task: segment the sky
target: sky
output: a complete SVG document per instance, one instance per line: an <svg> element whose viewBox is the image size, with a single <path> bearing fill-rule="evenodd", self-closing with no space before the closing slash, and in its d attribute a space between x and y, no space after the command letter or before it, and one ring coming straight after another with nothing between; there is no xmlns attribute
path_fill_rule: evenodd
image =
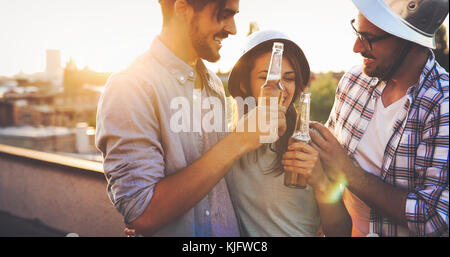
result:
<svg viewBox="0 0 450 257"><path fill-rule="evenodd" d="M114 72L123 69L135 58L148 49L153 38L160 33L162 21L158 0L0 0L0 75L11 76L20 72L29 73L45 71L45 52L48 48L61 50L62 66L72 57L79 68L86 66L93 70L104 72ZM220 52L222 57L217 63L207 63L208 67L214 70L229 71L238 58L251 21L256 21L261 29L277 29L286 33L300 45L308 59L312 70L316 72L327 71L342 71L362 62L360 56L352 52L354 38L349 21L356 16L357 10L350 0L240 0L240 12L236 17L237 34L223 41L223 47Z"/></svg>

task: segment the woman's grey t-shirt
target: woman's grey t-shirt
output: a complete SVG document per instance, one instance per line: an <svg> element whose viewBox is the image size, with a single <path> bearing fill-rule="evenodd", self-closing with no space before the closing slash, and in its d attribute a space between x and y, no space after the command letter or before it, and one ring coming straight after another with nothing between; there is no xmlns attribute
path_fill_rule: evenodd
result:
<svg viewBox="0 0 450 257"><path fill-rule="evenodd" d="M311 187L309 186L305 189L295 189L286 187L283 182L284 174L279 175L278 171L267 174L276 158L276 154L265 145L255 151L247 154L234 164L230 172L226 175L226 179L235 210L239 218L241 234L243 236L254 236L258 237L275 236L292 236L305 237L316 236L320 225L320 219L319 210Z"/></svg>

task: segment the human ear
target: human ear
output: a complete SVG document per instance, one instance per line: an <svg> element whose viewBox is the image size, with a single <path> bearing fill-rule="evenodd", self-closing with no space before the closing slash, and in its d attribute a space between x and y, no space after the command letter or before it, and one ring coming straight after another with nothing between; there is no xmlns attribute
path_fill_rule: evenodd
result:
<svg viewBox="0 0 450 257"><path fill-rule="evenodd" d="M194 11L191 5L188 4L186 0L176 0L174 4L174 12L176 16L182 19L187 21L191 19L194 13Z"/></svg>
<svg viewBox="0 0 450 257"><path fill-rule="evenodd" d="M246 86L242 83L244 82L240 82L240 90L242 93L242 95L247 95L248 93Z"/></svg>

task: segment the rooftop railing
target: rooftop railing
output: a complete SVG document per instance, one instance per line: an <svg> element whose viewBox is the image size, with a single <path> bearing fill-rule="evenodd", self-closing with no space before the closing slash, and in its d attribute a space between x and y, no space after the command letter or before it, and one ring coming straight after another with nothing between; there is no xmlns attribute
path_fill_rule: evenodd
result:
<svg viewBox="0 0 450 257"><path fill-rule="evenodd" d="M124 226L122 216L116 211L108 197L106 190L107 185L101 162L91 161L50 153L0 144L0 210L20 217L39 220L50 227L60 230L79 234L81 236L124 236L123 232Z"/></svg>

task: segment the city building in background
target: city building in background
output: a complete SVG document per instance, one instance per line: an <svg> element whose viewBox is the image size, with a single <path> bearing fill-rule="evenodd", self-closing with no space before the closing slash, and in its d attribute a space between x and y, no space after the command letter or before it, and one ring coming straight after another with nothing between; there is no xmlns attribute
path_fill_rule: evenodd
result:
<svg viewBox="0 0 450 257"><path fill-rule="evenodd" d="M95 148L95 123L98 101L104 84L111 73L99 73L86 68L79 70L72 59L62 69L61 65L60 50L46 50L46 71L29 75L21 73L11 78L0 77L0 144L4 144L48 152L52 152L69 155L91 160L101 161L99 153Z"/></svg>
<svg viewBox="0 0 450 257"><path fill-rule="evenodd" d="M59 50L54 49L50 49L46 51L46 75L47 81L51 82L54 85L60 85L62 84L63 74L63 70L61 64L61 54Z"/></svg>

